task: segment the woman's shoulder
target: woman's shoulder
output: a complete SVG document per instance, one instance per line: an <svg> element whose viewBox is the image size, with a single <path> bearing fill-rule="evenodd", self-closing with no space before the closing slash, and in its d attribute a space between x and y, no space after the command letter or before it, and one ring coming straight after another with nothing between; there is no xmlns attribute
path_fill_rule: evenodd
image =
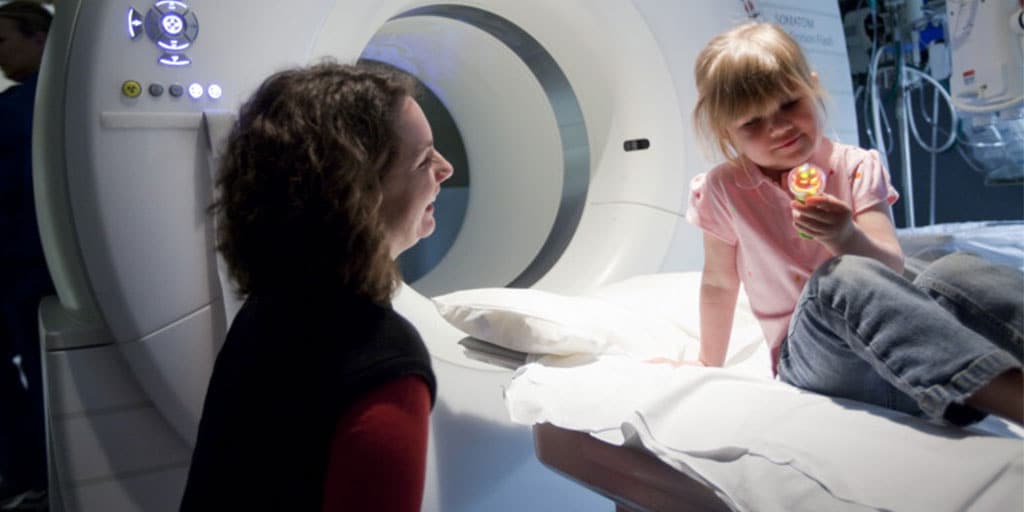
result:
<svg viewBox="0 0 1024 512"><path fill-rule="evenodd" d="M436 379L433 372L431 356L421 335L413 324L389 305L382 306L368 301L366 313L361 317L353 317L352 321L360 324L354 328L361 333L358 345L351 348L359 355L351 359L346 365L351 374L381 377L415 374L423 378L429 389L432 403L436 394Z"/></svg>
<svg viewBox="0 0 1024 512"><path fill-rule="evenodd" d="M388 305L379 305L367 298L357 296L322 298L315 300L270 296L248 297L231 325L219 359L242 360L247 365L277 364L282 361L296 359L302 360L317 359L326 364L330 361L348 360L370 362L378 358L397 357L429 361L429 355L421 336L415 326Z"/></svg>
<svg viewBox="0 0 1024 512"><path fill-rule="evenodd" d="M401 342L417 348L423 344L422 338L419 332L416 328L407 318L400 314L390 307L382 308L381 316L375 327L381 336Z"/></svg>
<svg viewBox="0 0 1024 512"><path fill-rule="evenodd" d="M291 312L285 315L291 322L300 317L308 329L307 335L315 339L335 339L342 334L351 350L361 350L361 347L372 345L376 342L383 342L397 350L419 352L423 344L422 338L413 324L400 314L389 304L379 304L364 295L345 290L325 296L313 298L308 302L291 304L285 308Z"/></svg>
<svg viewBox="0 0 1024 512"><path fill-rule="evenodd" d="M322 338L335 338L340 334L350 338L364 337L387 321L390 308L375 304L367 298L348 293L328 294L287 294L266 293L248 296L232 322L229 330L228 339L237 338L244 339L247 345L254 348L264 342L274 346L283 338L307 339L306 343L313 343Z"/></svg>

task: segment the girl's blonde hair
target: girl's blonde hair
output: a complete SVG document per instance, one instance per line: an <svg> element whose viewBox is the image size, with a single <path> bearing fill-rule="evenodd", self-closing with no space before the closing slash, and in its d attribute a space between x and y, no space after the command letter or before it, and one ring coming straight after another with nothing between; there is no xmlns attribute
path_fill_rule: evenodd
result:
<svg viewBox="0 0 1024 512"><path fill-rule="evenodd" d="M763 22L750 22L731 29L714 37L698 55L694 72L699 96L693 114L693 122L706 147L713 146L730 162L739 165L740 155L728 132L729 125L744 117L769 115L783 102L798 94L811 94L822 105L826 96L823 89L815 78L801 49L796 41L777 25Z"/></svg>

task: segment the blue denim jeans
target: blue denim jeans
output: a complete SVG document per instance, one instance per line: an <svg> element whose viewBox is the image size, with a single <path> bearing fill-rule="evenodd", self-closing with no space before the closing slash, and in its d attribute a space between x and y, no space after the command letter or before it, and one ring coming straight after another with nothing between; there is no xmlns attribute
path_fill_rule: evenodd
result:
<svg viewBox="0 0 1024 512"><path fill-rule="evenodd" d="M953 253L934 261L912 283L873 259L847 255L830 259L811 276L801 296L780 354L778 373L781 380L801 388L839 398L850 399L963 425L983 419L984 414L963 404L966 399L998 375L1021 366L1024 359L1024 275L1018 269L990 263L969 254Z"/></svg>

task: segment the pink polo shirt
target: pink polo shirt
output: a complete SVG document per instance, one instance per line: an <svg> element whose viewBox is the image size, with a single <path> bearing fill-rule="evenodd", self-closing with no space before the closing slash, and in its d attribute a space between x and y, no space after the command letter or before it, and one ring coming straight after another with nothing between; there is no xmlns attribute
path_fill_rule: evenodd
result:
<svg viewBox="0 0 1024 512"><path fill-rule="evenodd" d="M788 329L789 322L804 284L817 267L833 255L817 241L801 239L792 224L791 195L757 169L745 170L726 163L693 178L686 217L689 222L737 249L737 272L748 296L754 314L759 321L773 355L773 366ZM847 203L855 215L883 201L891 205L899 196L880 161L878 152L833 142L823 137L809 161L827 172L826 192Z"/></svg>

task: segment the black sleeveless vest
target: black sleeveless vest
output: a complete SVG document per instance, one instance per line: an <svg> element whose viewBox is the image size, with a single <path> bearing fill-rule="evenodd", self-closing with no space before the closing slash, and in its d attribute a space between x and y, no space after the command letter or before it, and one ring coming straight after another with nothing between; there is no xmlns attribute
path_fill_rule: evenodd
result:
<svg viewBox="0 0 1024 512"><path fill-rule="evenodd" d="M432 403L437 389L428 351L414 326L389 307L381 307L362 297L341 293L327 298L250 297L239 312L218 355L206 396L181 510L270 510L309 511L321 509L331 439L340 415L358 398L382 383L407 374L421 375L429 385Z"/></svg>

